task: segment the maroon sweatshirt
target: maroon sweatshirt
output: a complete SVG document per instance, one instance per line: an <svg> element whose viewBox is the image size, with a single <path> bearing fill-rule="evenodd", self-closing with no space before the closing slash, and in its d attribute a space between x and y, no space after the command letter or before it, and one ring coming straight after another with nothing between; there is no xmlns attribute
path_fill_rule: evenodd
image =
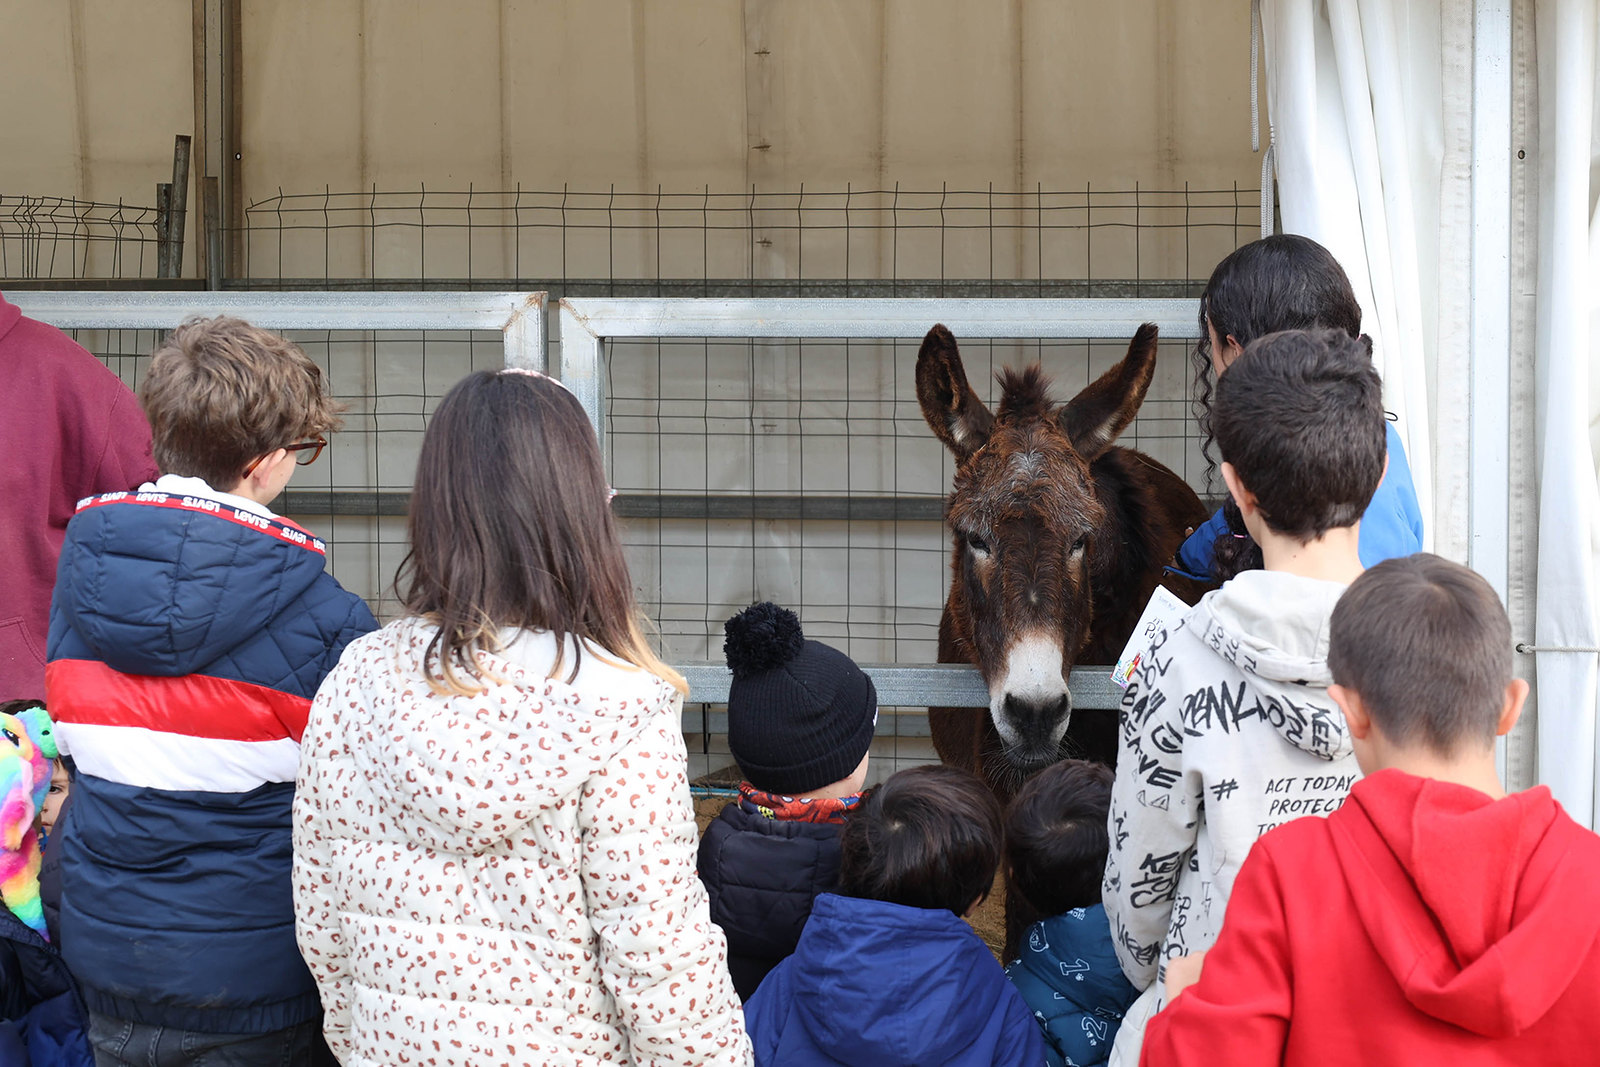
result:
<svg viewBox="0 0 1600 1067"><path fill-rule="evenodd" d="M44 697L44 661L50 599L65 528L79 499L99 493L130 489L158 475L151 457L151 430L133 394L114 373L58 329L22 316L20 310L0 296L0 699Z"/></svg>

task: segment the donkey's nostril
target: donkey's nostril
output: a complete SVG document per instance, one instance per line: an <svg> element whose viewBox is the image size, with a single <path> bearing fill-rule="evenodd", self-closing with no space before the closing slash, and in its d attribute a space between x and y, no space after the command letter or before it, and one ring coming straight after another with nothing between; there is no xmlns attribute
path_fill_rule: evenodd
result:
<svg viewBox="0 0 1600 1067"><path fill-rule="evenodd" d="M1014 728L1024 737L1033 740L1053 732L1071 712L1069 695L1064 692L1056 696L1042 700L1023 698L1008 694L1004 698L1004 711Z"/></svg>

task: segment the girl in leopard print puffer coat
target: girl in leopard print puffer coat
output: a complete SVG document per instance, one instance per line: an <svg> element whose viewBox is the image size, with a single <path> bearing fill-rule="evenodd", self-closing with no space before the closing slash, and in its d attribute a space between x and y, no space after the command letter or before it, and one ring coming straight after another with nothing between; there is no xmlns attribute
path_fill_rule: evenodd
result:
<svg viewBox="0 0 1600 1067"><path fill-rule="evenodd" d="M630 582L611 518L596 440L580 405L557 382L539 375L503 371L470 376L442 401L424 440L410 513L412 553L402 574L406 616L352 645L316 696L305 735L295 805L295 888L300 948L321 990L329 1044L346 1067L415 1064L749 1064L751 1053L724 954L695 866L696 837L680 722L683 680L654 656L638 631Z"/></svg>

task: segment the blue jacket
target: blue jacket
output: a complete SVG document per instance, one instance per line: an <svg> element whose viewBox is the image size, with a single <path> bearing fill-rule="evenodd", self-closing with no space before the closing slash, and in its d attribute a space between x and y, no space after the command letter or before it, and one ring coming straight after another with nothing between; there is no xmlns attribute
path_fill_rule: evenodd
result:
<svg viewBox="0 0 1600 1067"><path fill-rule="evenodd" d="M238 505L238 498L143 491L85 500L67 528L52 607L45 685L59 743L76 764L70 815L51 847L62 852L62 950L91 1010L130 1021L212 1033L264 1033L313 1019L321 1012L317 990L297 950L291 892L291 807L301 734L315 690L350 640L377 627L366 605L325 573L323 543L290 524Z"/></svg>
<svg viewBox="0 0 1600 1067"><path fill-rule="evenodd" d="M824 894L818 896L794 954L774 968L744 1009L757 1067L794 1067L798 1065L848 1065L852 1067L908 1067L939 1064L954 1067L1034 1067L1046 1062L1039 1028L985 944L961 918L946 910L919 909L879 901Z"/></svg>
<svg viewBox="0 0 1600 1067"><path fill-rule="evenodd" d="M86 1030L86 1021L76 985L54 946L4 908L0 906L0 1063L10 1067L93 1067L94 1061Z"/></svg>
<svg viewBox="0 0 1600 1067"><path fill-rule="evenodd" d="M1389 466L1362 517L1358 549L1363 567L1370 567L1387 559L1411 555L1422 550L1424 525L1404 447L1392 423L1386 423L1387 447ZM1210 580L1214 556L1214 544L1219 537L1231 536L1220 508L1210 519L1187 538L1177 553L1177 566L1172 569L1201 580Z"/></svg>
<svg viewBox="0 0 1600 1067"><path fill-rule="evenodd" d="M1123 1016L1139 993L1125 977L1115 954L1108 918L1101 903L1036 922L1029 929L1019 958L1006 967L1006 973L1043 1027L1050 1067L1085 1067L1106 1062Z"/></svg>
<svg viewBox="0 0 1600 1067"><path fill-rule="evenodd" d="M794 951L817 894L836 888L840 861L840 824L777 820L748 809L745 801L729 803L701 836L697 869L709 895L711 918L727 936L729 969L738 995L747 1001L773 967Z"/></svg>

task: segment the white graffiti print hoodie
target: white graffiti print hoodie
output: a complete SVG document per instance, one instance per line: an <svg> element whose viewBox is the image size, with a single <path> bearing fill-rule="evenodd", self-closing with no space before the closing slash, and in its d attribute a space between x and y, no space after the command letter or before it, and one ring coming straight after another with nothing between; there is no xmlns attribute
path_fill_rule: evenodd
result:
<svg viewBox="0 0 1600 1067"><path fill-rule="evenodd" d="M1109 817L1110 849L1103 890L1118 958L1130 981L1139 988L1151 987L1166 959L1208 948L1215 942L1238 869L1257 838L1275 826L1301 816L1329 814L1343 803L1359 774L1342 714L1325 692L1331 681L1326 662L1330 615L1345 585L1278 572L1249 571L1207 595L1172 630L1157 632L1124 694L1116 776Z"/></svg>

